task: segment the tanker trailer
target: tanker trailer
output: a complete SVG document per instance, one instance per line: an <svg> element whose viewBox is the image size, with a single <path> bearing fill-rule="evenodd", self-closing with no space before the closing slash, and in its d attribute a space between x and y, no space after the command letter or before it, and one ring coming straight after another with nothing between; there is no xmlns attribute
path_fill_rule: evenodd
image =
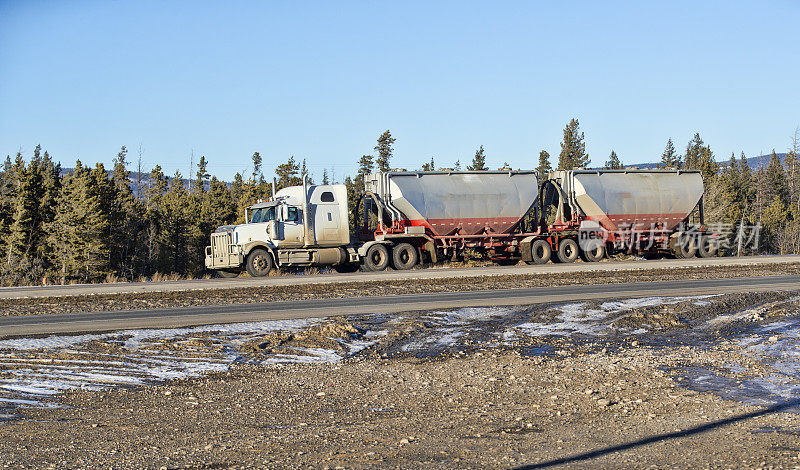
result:
<svg viewBox="0 0 800 470"><path fill-rule="evenodd" d="M519 245L525 237L520 231L523 219L535 205L538 193L538 181L535 171L423 171L417 172L391 171L371 174L366 179L363 199L362 233L367 241L359 249L365 270L383 270L390 264L396 269L409 269L425 258L434 263L446 257L457 259L468 249L490 258L499 264L511 264L519 261Z"/></svg>
<svg viewBox="0 0 800 470"><path fill-rule="evenodd" d="M547 214L549 205L552 219L546 226L555 252L559 254L553 261L570 262L580 254L585 261L596 261L603 258L607 251L627 251L633 253L669 252L680 258L687 258L697 254L702 257L713 256L717 250L717 238L705 231L702 208L703 182L698 170L650 170L625 169L621 170L576 170L551 172L548 179L540 189L542 218ZM698 225L690 225L690 217L697 207Z"/></svg>

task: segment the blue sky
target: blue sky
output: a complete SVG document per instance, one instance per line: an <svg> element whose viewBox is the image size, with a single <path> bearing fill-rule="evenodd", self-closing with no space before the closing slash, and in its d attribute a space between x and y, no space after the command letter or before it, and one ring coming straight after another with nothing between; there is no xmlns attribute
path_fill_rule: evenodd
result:
<svg viewBox="0 0 800 470"><path fill-rule="evenodd" d="M800 48L796 43L800 5L796 2L626 2L353 2L0 1L0 154L30 153L38 142L67 167L76 161L110 163L121 145L129 147L133 161L141 144L145 170L158 163L171 175L177 168L186 176L191 152L208 157L211 173L229 180L236 171L249 172L252 152L262 153L266 175L290 156L307 159L315 176L333 168L338 179L354 171L359 155L371 152L379 133L389 128L397 139L394 166L414 169L433 156L441 166L468 162L479 145L485 145L489 166L536 167L539 150L549 150L555 162L564 126L572 116L580 121L593 164L602 164L613 148L625 164L657 160L670 136L680 151L697 130L721 160L740 150L751 156L773 149L785 150L800 119Z"/></svg>

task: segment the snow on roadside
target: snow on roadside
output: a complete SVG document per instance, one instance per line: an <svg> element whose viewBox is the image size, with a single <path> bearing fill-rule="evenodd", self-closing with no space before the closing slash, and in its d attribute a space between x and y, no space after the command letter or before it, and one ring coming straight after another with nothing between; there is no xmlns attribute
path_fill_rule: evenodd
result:
<svg viewBox="0 0 800 470"><path fill-rule="evenodd" d="M63 391L72 389L97 390L113 387L145 385L165 381L199 376L206 373L227 371L233 362L241 360L236 348L251 339L275 332L295 333L323 322L324 318L223 324L186 328L125 330L111 333L0 340L0 403L22 407L47 407L57 406L53 401ZM388 331L370 331L361 338L350 341L337 339L346 348L346 352L317 348L294 348L298 354L274 354L259 362L267 364L336 362L371 346ZM105 352L107 346L113 351Z"/></svg>
<svg viewBox="0 0 800 470"><path fill-rule="evenodd" d="M702 296L656 297L635 298L603 302L598 308L589 308L589 302L583 302L564 304L554 307L554 309L561 312L551 322L526 322L515 326L514 328L529 336L568 336L574 334L592 335L593 336L607 334L613 331L613 327L607 319L611 316L627 311L645 307L674 304L693 300L696 305L709 305L708 299L716 295L704 295Z"/></svg>

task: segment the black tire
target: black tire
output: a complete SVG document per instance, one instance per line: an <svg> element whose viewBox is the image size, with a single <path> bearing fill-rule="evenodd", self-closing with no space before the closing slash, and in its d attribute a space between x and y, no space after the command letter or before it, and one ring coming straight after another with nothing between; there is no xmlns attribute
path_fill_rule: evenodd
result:
<svg viewBox="0 0 800 470"><path fill-rule="evenodd" d="M560 240L558 247L557 258L560 263L572 263L578 258L579 254L579 248L577 243L574 239L568 238Z"/></svg>
<svg viewBox="0 0 800 470"><path fill-rule="evenodd" d="M251 277L263 277L269 274L269 273L273 268L273 261L271 255L267 250L260 248L256 248L249 253L246 264L246 270Z"/></svg>
<svg viewBox="0 0 800 470"><path fill-rule="evenodd" d="M676 258L681 259L687 259L693 257L696 251L696 237L689 235L681 234L673 242L672 250Z"/></svg>
<svg viewBox="0 0 800 470"><path fill-rule="evenodd" d="M363 266L366 271L382 271L388 267L390 259L388 250L386 246L379 243L371 245L367 252L363 262Z"/></svg>
<svg viewBox="0 0 800 470"><path fill-rule="evenodd" d="M602 260L605 256L605 246L602 242L598 242L589 248L588 250L580 249L580 255L584 262L596 262Z"/></svg>
<svg viewBox="0 0 800 470"><path fill-rule="evenodd" d="M707 258L712 257L716 255L718 250L718 239L710 237L706 235L702 235L699 239L697 247L697 255L702 258Z"/></svg>
<svg viewBox="0 0 800 470"><path fill-rule="evenodd" d="M419 261L419 255L417 250L410 244L406 243L402 243L395 246L392 251L392 265L397 270L408 270L413 268Z"/></svg>
<svg viewBox="0 0 800 470"><path fill-rule="evenodd" d="M550 259L552 255L552 249L549 243L545 240L538 239L534 241L531 246L531 253L532 261L526 261L525 260L526 264L533 265L544 264L551 260Z"/></svg>
<svg viewBox="0 0 800 470"><path fill-rule="evenodd" d="M241 271L239 270L219 269L214 271L214 272L217 277L224 278L234 278L238 277L241 273Z"/></svg>

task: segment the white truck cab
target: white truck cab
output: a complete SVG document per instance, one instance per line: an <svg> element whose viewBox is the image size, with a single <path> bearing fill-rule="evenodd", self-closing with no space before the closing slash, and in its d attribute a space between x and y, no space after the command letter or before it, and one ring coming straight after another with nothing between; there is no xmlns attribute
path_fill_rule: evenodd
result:
<svg viewBox="0 0 800 470"><path fill-rule="evenodd" d="M237 276L245 268L252 277L266 276L274 267L323 265L342 266L357 263L359 259L357 252L351 246L349 229L347 192L345 185L304 185L287 187L276 192L273 199L251 205L246 212L246 224L219 227L211 236L211 245L206 247L205 266L225 277Z"/></svg>

